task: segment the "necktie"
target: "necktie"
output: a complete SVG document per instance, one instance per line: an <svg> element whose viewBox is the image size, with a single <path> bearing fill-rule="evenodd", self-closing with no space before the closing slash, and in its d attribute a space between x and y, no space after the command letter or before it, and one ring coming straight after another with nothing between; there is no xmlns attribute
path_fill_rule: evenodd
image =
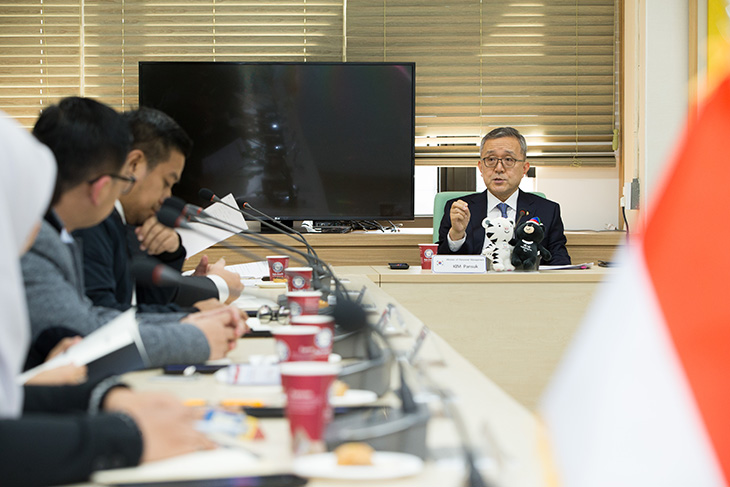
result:
<svg viewBox="0 0 730 487"><path fill-rule="evenodd" d="M506 203L502 202L501 202L497 204L497 208L500 210L502 218L508 218L507 209L509 207Z"/></svg>

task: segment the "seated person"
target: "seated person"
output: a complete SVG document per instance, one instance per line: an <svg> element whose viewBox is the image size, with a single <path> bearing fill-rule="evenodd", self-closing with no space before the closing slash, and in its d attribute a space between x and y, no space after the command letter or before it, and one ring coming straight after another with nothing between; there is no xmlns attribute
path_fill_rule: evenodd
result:
<svg viewBox="0 0 730 487"><path fill-rule="evenodd" d="M0 299L0 452L0 478L4 487L52 485L86 481L94 470L133 466L143 461L156 460L214 446L205 436L194 429L195 414L173 397L157 393L135 393L113 379L101 383L61 387L19 386L17 380L31 337L18 257L30 244L51 196L56 168L51 152L11 119L0 113L0 214L0 251L4 257L0 263L1 288Z"/></svg>
<svg viewBox="0 0 730 487"><path fill-rule="evenodd" d="M185 279L197 281L195 286L172 288L161 288L134 282L130 270L132 257L153 254L159 261L180 271L185 261L186 253L178 233L158 222L155 216L165 199L171 196L172 186L180 180L192 142L182 128L171 118L158 110L142 107L122 115L129 124L133 138L132 148L127 157L130 174L137 180L130 191L120 196L111 214L100 224L92 227L76 230L73 235L82 241L86 293L95 305L125 310L136 304L139 311L159 312L182 311L182 307L210 308L217 303L199 303L204 300L214 298L230 303L238 297L243 287L237 274L224 269L225 261L220 261L213 265L208 265L206 256L194 275Z"/></svg>
<svg viewBox="0 0 730 487"><path fill-rule="evenodd" d="M33 342L41 341L44 336L63 330L69 335L85 335L102 326L121 312L117 309L95 306L84 294L82 258L78 244L70 235L71 231L99 224L110 214L119 195L130 190L135 181L126 162L131 143L131 135L127 124L122 116L109 107L89 99L72 97L45 109L34 126L33 134L51 149L56 159L58 172L51 205L32 248L22 257L21 264L29 308ZM237 339L246 329L238 309L226 307L219 310L186 315L179 313L138 313L140 334L152 366L185 363L198 363L221 358L235 346Z"/></svg>
<svg viewBox="0 0 730 487"><path fill-rule="evenodd" d="M566 248L566 238L558 204L539 196L519 190L519 183L530 167L526 160L527 146L524 138L516 129L509 127L493 129L481 140L480 159L477 165L487 188L485 192L468 195L461 198L448 201L445 206L444 215L439 228L438 254L481 254L484 246L485 234L482 222L485 217L506 217L518 224L537 216L544 225L545 235L542 245L552 254L552 259L546 264L555 265L571 264L570 257Z"/></svg>

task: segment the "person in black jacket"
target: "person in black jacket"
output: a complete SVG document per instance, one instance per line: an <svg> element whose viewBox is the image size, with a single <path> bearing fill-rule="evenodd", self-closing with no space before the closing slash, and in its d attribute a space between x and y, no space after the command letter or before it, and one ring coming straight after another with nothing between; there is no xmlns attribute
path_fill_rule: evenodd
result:
<svg viewBox="0 0 730 487"><path fill-rule="evenodd" d="M485 233L482 222L485 217L505 217L518 224L538 216L545 228L545 237L541 244L551 252L552 258L543 264L560 265L570 264L571 260L566 247L566 239L559 205L542 197L519 190L520 182L530 166L526 159L527 147L525 139L516 129L509 127L503 127L492 130L482 138L478 167L487 189L483 192L448 201L445 206L444 215L439 228L438 254L481 254L484 245Z"/></svg>
<svg viewBox="0 0 730 487"><path fill-rule="evenodd" d="M137 256L153 256L162 263L180 271L186 258L186 251L177 232L158 222L155 215L181 176L192 142L182 128L170 116L151 108L141 107L123 114L133 135L133 146L126 159L131 171L137 181L128 193L121 195L111 215L97 226L75 231L73 235L83 241L85 292L95 305L124 310L136 304L139 311L148 312L180 311L184 308L193 306L198 309L209 309L219 304L205 300L213 299L229 303L237 298L243 288L238 275L224 269L225 260L209 265L204 255L194 275L185 279L196 280L195 286L172 288L162 288L135 282L131 273L131 260Z"/></svg>
<svg viewBox="0 0 730 487"><path fill-rule="evenodd" d="M18 256L31 245L54 188L56 166L52 153L6 115L0 112L0 250L3 256L0 262L0 412L0 482L4 487L47 485L84 481L96 470L137 465L141 461L155 460L214 446L205 436L194 429L194 413L173 397L156 393L135 393L111 377L101 383L59 387L37 386L20 387L17 381L29 345L30 330L19 260L13 256ZM102 191L112 191L118 182L109 176L99 183Z"/></svg>

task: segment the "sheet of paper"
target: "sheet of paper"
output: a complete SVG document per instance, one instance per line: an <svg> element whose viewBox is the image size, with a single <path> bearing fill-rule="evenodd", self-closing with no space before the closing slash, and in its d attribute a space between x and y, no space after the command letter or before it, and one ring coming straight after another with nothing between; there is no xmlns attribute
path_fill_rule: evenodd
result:
<svg viewBox="0 0 730 487"><path fill-rule="evenodd" d="M91 480L95 483L108 484L161 481L175 479L216 478L229 476L250 475L256 473L260 462L251 454L239 448L219 448L211 451L201 451L171 458L147 463L135 467L100 471L94 473Z"/></svg>
<svg viewBox="0 0 730 487"><path fill-rule="evenodd" d="M138 324L135 315L135 309L130 309L87 336L80 342L70 348L65 352L38 366L23 373L19 378L19 383L24 383L40 372L64 365L74 364L78 366L85 365L134 343L145 361L147 363L146 357L139 333Z"/></svg>
<svg viewBox="0 0 730 487"><path fill-rule="evenodd" d="M230 237L239 231L238 229L248 229L248 226L242 214L231 208L221 203L214 203L204 210L205 212L218 219L231 225L230 230L222 230L198 223L191 223L190 226L195 230L183 229L177 230L181 237L183 246L185 247L188 257L198 254L213 245ZM232 194L228 194L222 200L232 206L237 208L238 206Z"/></svg>
<svg viewBox="0 0 730 487"><path fill-rule="evenodd" d="M260 279L269 275L268 265L267 261L257 261L257 262L229 265L225 267L226 269L239 274L242 279Z"/></svg>

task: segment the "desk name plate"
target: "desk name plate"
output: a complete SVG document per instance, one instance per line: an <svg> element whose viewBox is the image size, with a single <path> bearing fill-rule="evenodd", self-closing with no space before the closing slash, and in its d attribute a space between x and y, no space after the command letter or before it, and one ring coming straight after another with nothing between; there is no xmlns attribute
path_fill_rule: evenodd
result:
<svg viewBox="0 0 730 487"><path fill-rule="evenodd" d="M432 271L435 273L463 273L468 274L483 273L487 273L486 257L478 255L437 255L432 256Z"/></svg>

